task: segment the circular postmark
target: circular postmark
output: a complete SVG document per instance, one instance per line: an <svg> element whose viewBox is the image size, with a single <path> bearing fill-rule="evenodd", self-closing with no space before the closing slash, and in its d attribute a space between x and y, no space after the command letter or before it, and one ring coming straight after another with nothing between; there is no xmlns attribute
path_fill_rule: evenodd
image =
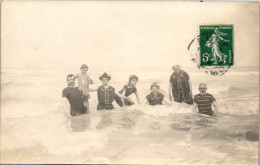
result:
<svg viewBox="0 0 260 165"><path fill-rule="evenodd" d="M234 64L233 49L233 25L201 25L200 28L200 34L192 39L187 48L191 59L196 65L199 69L203 69L205 73L214 76L221 76L225 74Z"/></svg>

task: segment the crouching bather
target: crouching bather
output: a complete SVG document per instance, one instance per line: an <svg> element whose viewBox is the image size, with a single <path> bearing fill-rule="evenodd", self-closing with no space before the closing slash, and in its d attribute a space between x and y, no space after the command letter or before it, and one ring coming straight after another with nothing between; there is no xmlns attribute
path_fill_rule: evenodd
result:
<svg viewBox="0 0 260 165"><path fill-rule="evenodd" d="M133 92L136 96L136 97L138 104L140 104L140 100L137 90L136 85L138 81L138 77L135 75L131 75L129 78L129 82L126 86L125 84L123 88L120 92L119 90L119 93L127 97L133 94ZM130 106L134 104L134 103L130 98L128 99L123 99L117 96L116 95L115 99L118 105L121 107L127 105L125 106Z"/></svg>
<svg viewBox="0 0 260 165"><path fill-rule="evenodd" d="M167 101L164 100L164 95L159 92L159 88L160 88L158 84L155 81L151 86L150 88L151 92L150 94L146 96L147 102L146 100L146 104L153 105L153 106L158 105L162 105L164 103L170 105Z"/></svg>
<svg viewBox="0 0 260 165"><path fill-rule="evenodd" d="M97 92L98 101L97 110L110 110L114 109L113 102L115 98L115 96L117 96L124 99L128 99L128 98L120 94L115 92L115 88L112 88L114 87L108 85L109 80L111 80L111 76L106 73L105 73L98 78L102 81L102 85L98 87Z"/></svg>

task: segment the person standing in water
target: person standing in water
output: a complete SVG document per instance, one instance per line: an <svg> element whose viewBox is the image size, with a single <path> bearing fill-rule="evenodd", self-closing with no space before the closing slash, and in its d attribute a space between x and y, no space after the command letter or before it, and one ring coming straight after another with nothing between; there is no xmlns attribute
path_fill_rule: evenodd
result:
<svg viewBox="0 0 260 165"><path fill-rule="evenodd" d="M98 78L102 81L102 85L97 88L99 89L96 89L97 93L98 101L97 110L110 110L114 109L114 107L112 103L114 101L115 97L116 96L117 96L124 99L128 99L128 98L120 94L115 92L115 88L112 88L114 87L108 85L108 83L111 79L111 76L106 73L105 73ZM90 90L93 91L95 90Z"/></svg>
<svg viewBox="0 0 260 165"><path fill-rule="evenodd" d="M184 71L183 71L179 65L174 65L172 68L174 71L171 76L170 79L168 91L169 93L169 99L172 101L174 97L174 101L177 102L181 103L184 102L190 105L194 104L193 103L192 94L192 86L189 75Z"/></svg>
<svg viewBox="0 0 260 165"><path fill-rule="evenodd" d="M88 67L86 64L83 64L80 69L81 71L81 73L77 74L76 77L78 80L78 85L79 89L82 93L85 106L89 109L89 104L88 100L90 99L89 88L89 84L93 84L93 80L87 75Z"/></svg>
<svg viewBox="0 0 260 165"><path fill-rule="evenodd" d="M129 81L127 85L124 85L123 89L120 91L118 92L124 96L128 97L129 96L134 93L136 96L138 104L140 104L140 100L137 90L136 85L138 81L138 77L136 75L132 75L129 77ZM127 105L125 106L130 106L134 104L134 103L130 98L126 99L121 98L117 96L116 95L115 100L120 107L124 106Z"/></svg>
<svg viewBox="0 0 260 165"><path fill-rule="evenodd" d="M75 87L75 77L73 74L69 74L68 76L67 74L67 79L68 87L64 89L63 90L62 94L63 102L63 107L66 112L65 112L66 114L69 110L71 116L77 116L81 114L85 114L88 110L86 106L84 105L84 101L82 97L82 93L80 91L78 87ZM70 106L68 106L67 102L69 102Z"/></svg>
<svg viewBox="0 0 260 165"><path fill-rule="evenodd" d="M159 92L160 87L159 86L155 81L154 84L153 82L150 88L151 92L150 94L146 96L147 102L146 100L146 104L152 105L153 106L158 105L162 105L164 103L168 105L170 104L168 102L164 100L164 95Z"/></svg>
<svg viewBox="0 0 260 165"><path fill-rule="evenodd" d="M193 110L194 113L199 112L197 113L206 114L212 116L213 114L217 114L218 112L218 106L215 98L211 94L207 93L206 94L207 89L207 85L204 83L200 83L199 88L200 93L195 95L194 99ZM212 109L212 104L214 108L214 112Z"/></svg>

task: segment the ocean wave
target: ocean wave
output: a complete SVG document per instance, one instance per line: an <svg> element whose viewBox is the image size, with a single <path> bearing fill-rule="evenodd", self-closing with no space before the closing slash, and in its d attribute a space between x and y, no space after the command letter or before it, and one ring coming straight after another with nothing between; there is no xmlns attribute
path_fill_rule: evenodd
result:
<svg viewBox="0 0 260 165"><path fill-rule="evenodd" d="M38 158L42 160L46 158L55 158L59 157L58 163L65 163L72 159L81 163L127 163L126 160L132 158L132 163L145 163L160 162L167 160L173 163L184 162L185 164L189 160L200 163L212 163L214 156L218 155L226 159L233 150L246 151L253 157L257 154L258 134L258 116L254 114L250 115L240 115L221 113L217 116L210 116L192 113L191 108L192 106L180 104L173 106L145 106L137 105L130 107L126 107L118 108L112 111L94 111L89 114L73 117L66 116L61 109L36 117L28 117L8 119L2 119L1 140L1 151L5 151L2 160L6 160L10 159L9 155L16 154L15 160L28 163L37 162ZM202 159L200 155L195 156L187 155L184 153L199 151L197 150L211 152L210 159ZM224 163L241 160L241 154L235 153L230 161L222 159ZM256 161L253 158L244 162L248 163ZM180 159L175 159L171 156L181 156ZM147 158L154 155L153 160ZM196 160L200 157L200 161Z"/></svg>

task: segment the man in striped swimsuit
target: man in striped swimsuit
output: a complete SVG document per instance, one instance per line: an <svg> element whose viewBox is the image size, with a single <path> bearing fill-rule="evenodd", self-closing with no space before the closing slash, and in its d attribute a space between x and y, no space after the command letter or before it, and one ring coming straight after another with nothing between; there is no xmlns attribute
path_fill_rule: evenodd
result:
<svg viewBox="0 0 260 165"><path fill-rule="evenodd" d="M203 83L202 82L199 86L199 89L200 93L196 95L195 94L193 108L193 112L197 112L197 108L198 110L198 112L202 114L206 114L212 116L213 114L217 114L218 110L218 106L216 101L212 94L206 93L207 89L207 85ZM212 104L214 108L214 112L212 109Z"/></svg>

